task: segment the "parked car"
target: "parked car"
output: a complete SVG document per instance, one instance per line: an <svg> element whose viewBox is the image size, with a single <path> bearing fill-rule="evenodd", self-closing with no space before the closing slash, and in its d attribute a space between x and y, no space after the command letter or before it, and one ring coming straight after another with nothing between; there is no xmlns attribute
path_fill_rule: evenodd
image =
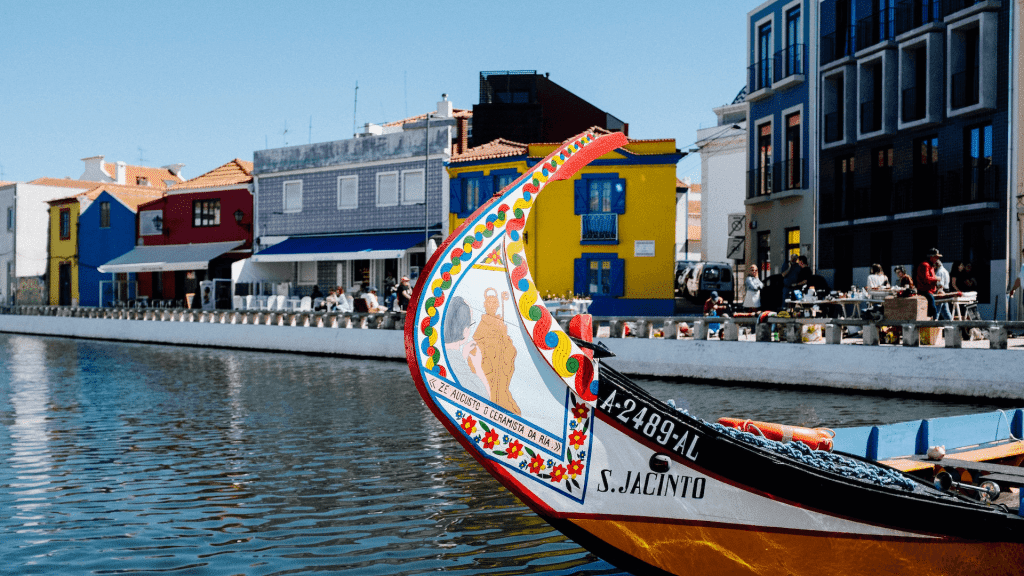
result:
<svg viewBox="0 0 1024 576"><path fill-rule="evenodd" d="M712 291L718 292L719 296L730 302L735 299L734 277L731 264L724 262L699 262L683 273L682 286L682 295L694 302L703 303L709 296Z"/></svg>

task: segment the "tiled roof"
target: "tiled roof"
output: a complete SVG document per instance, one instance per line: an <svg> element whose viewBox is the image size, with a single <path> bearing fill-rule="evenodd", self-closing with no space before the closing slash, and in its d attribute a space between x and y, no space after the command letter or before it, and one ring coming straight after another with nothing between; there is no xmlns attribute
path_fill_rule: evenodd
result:
<svg viewBox="0 0 1024 576"><path fill-rule="evenodd" d="M139 205L161 198L166 194L163 190L145 186L126 186L109 183L98 183L92 182L92 188L66 197L48 201L52 204L59 204L84 197L92 202L105 191L114 196L131 209L136 211Z"/></svg>
<svg viewBox="0 0 1024 576"><path fill-rule="evenodd" d="M28 183L37 185L87 189L93 188L99 184L94 181L87 181L68 178L56 178L42 177L31 181Z"/></svg>
<svg viewBox="0 0 1024 576"><path fill-rule="evenodd" d="M125 185L147 185L140 183L140 179L144 179L150 187L165 188L168 186L164 181L171 181L174 183L181 183L183 180L166 168L155 168L130 165L126 165ZM116 179L116 163L104 163L104 169L111 177Z"/></svg>
<svg viewBox="0 0 1024 576"><path fill-rule="evenodd" d="M450 163L463 162L508 157L518 156L527 154L528 145L500 138L498 139L469 149L464 152L452 155Z"/></svg>
<svg viewBox="0 0 1024 576"><path fill-rule="evenodd" d="M4 181L0 181L0 187L9 185L14 184L16 183L14 182Z"/></svg>
<svg viewBox="0 0 1024 576"><path fill-rule="evenodd" d="M426 114L422 114L416 116L396 121L383 124L384 127L400 126L407 123L411 123L425 120ZM453 118L459 119L462 118L471 118L473 114L472 110L460 109L453 109Z"/></svg>
<svg viewBox="0 0 1024 576"><path fill-rule="evenodd" d="M168 190L176 191L177 190L207 188L240 184L246 184L252 182L253 163L236 158L229 162L193 179L171 186Z"/></svg>

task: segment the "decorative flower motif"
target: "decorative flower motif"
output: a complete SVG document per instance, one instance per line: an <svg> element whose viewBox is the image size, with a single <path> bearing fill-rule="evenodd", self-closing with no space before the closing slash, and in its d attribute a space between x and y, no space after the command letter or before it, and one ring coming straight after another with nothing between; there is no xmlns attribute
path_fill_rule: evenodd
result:
<svg viewBox="0 0 1024 576"><path fill-rule="evenodd" d="M576 429L578 425L578 421L574 420L571 420L569 423L569 427L574 430Z"/></svg>
<svg viewBox="0 0 1024 576"><path fill-rule="evenodd" d="M536 474L545 469L544 461L543 457L539 455L535 455L529 462L529 469L531 473Z"/></svg>
<svg viewBox="0 0 1024 576"><path fill-rule="evenodd" d="M561 482L564 478L566 473L566 467L559 465L554 467L551 471L550 476L550 481L553 483Z"/></svg>
<svg viewBox="0 0 1024 576"><path fill-rule="evenodd" d="M569 437L569 443L574 449L578 449L586 442L587 436L586 434L579 430L574 430Z"/></svg>
<svg viewBox="0 0 1024 576"><path fill-rule="evenodd" d="M468 415L461 419L461 427L467 435L472 435L476 431L476 427L477 421L471 416Z"/></svg>
<svg viewBox="0 0 1024 576"><path fill-rule="evenodd" d="M576 420L580 421L586 418L588 413L588 409L585 403L576 403L575 401L573 402L574 406L571 410L572 415Z"/></svg>
<svg viewBox="0 0 1024 576"><path fill-rule="evenodd" d="M483 438L483 444L486 449L493 449L499 438L497 432L493 429L489 430Z"/></svg>
<svg viewBox="0 0 1024 576"><path fill-rule="evenodd" d="M460 419L464 417L466 415L460 410L458 410L455 415L456 419Z"/></svg>
<svg viewBox="0 0 1024 576"><path fill-rule="evenodd" d="M506 453L506 459L518 459L523 449L522 443L517 440L513 440L508 446Z"/></svg>
<svg viewBox="0 0 1024 576"><path fill-rule="evenodd" d="M523 470L526 468L527 464L528 463L524 460L519 463L519 467L522 471Z"/></svg>
<svg viewBox="0 0 1024 576"><path fill-rule="evenodd" d="M578 459L576 460L572 460L569 462L567 471L569 475L573 478L583 473L584 465L582 460Z"/></svg>
<svg viewBox="0 0 1024 576"><path fill-rule="evenodd" d="M549 468L553 467L555 463L553 459L548 459L546 463L546 466Z"/></svg>
<svg viewBox="0 0 1024 576"><path fill-rule="evenodd" d="M577 454L577 456L581 461L586 459L586 451L579 451Z"/></svg>
<svg viewBox="0 0 1024 576"><path fill-rule="evenodd" d="M502 444L506 444L510 443L511 439L512 438L508 435L506 434L502 436L501 441Z"/></svg>

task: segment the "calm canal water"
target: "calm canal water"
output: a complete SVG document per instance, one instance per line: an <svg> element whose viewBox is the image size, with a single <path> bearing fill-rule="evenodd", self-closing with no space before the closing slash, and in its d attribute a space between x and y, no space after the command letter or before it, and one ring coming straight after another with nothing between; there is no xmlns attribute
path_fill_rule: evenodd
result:
<svg viewBox="0 0 1024 576"><path fill-rule="evenodd" d="M551 529L477 466L447 434L422 403L402 363L0 335L0 565L4 574L101 574L126 573L219 574L415 574L439 570L464 574L616 574L620 573ZM704 418L732 415L814 425L847 426L989 410L988 404L703 385L647 380L641 382L658 397L671 398Z"/></svg>

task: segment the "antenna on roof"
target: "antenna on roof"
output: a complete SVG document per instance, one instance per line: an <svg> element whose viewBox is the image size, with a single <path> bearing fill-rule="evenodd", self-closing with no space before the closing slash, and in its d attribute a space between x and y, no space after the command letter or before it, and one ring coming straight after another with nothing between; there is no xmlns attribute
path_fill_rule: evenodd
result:
<svg viewBox="0 0 1024 576"><path fill-rule="evenodd" d="M311 140L312 120L312 116L310 116L309 125L309 144L311 144Z"/></svg>
<svg viewBox="0 0 1024 576"><path fill-rule="evenodd" d="M144 165L146 161L144 153L145 151L142 147L138 147L139 156L139 160L138 160L140 165Z"/></svg>
<svg viewBox="0 0 1024 576"><path fill-rule="evenodd" d="M283 128L282 134L284 142L284 146L288 146L287 137L288 130L287 127L287 121L285 121L284 126L284 130Z"/></svg>
<svg viewBox="0 0 1024 576"><path fill-rule="evenodd" d="M407 118L409 117L408 106L408 102L407 79L407 71L403 71L403 77L405 97L405 112L404 117Z"/></svg>
<svg viewBox="0 0 1024 576"><path fill-rule="evenodd" d="M356 119L358 96L358 81L356 81L355 86L355 92L353 114L353 126L352 131L353 137L356 133L356 126L357 124Z"/></svg>

